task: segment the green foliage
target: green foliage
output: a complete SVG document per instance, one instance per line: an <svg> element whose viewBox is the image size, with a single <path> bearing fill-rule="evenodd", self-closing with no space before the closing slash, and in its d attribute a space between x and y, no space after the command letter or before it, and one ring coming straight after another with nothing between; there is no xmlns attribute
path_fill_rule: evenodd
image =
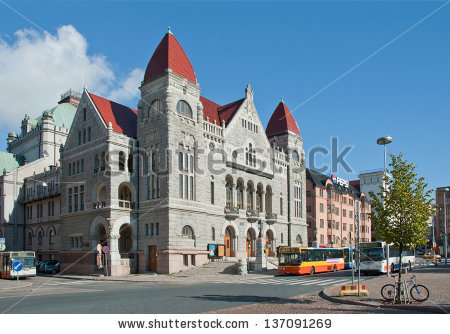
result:
<svg viewBox="0 0 450 334"><path fill-rule="evenodd" d="M434 215L435 209L432 203L432 190L426 190L428 184L424 182L424 178L416 176L414 164L402 159L403 155L401 152L398 157L390 153L392 161L390 165L392 168L391 172L392 178L384 177L387 191L385 191L381 185L377 198L374 193L370 193L372 201L372 208L375 212L371 217L373 227L377 236L388 243L397 246L399 250L399 263L402 263L402 251L425 243L429 227L428 223L430 217ZM400 304L400 282L397 285L397 298L396 302ZM401 271L400 269L398 281L401 282Z"/></svg>
<svg viewBox="0 0 450 334"><path fill-rule="evenodd" d="M372 200L372 207L375 212L371 217L373 227L377 236L388 243L396 245L399 249L411 248L425 243L429 227L428 223L430 217L434 215L435 210L433 205L432 190L426 190L428 184L424 182L424 178L416 176L414 164L403 159L403 155L402 152L397 156L390 154L392 161L390 165L392 178L385 177L387 192L380 186L380 192L375 197L373 193L370 193Z"/></svg>

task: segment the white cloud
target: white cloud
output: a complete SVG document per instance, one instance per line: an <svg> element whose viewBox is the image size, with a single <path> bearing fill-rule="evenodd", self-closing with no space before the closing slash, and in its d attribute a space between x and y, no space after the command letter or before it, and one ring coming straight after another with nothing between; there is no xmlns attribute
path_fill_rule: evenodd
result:
<svg viewBox="0 0 450 334"><path fill-rule="evenodd" d="M59 27L55 36L48 33L41 33L31 29L18 30L15 34L15 40L10 43L0 37L0 124L15 130L20 126L20 120L27 114L34 118L38 116L41 112L56 105L61 93L71 88L81 91L84 76L84 81L89 90L97 94L114 99L121 103L126 103L135 98L138 91L139 84L143 77L143 71L139 69L133 69L122 84L118 82L112 68L104 55L88 55L88 44L86 38L79 33L72 25Z"/></svg>

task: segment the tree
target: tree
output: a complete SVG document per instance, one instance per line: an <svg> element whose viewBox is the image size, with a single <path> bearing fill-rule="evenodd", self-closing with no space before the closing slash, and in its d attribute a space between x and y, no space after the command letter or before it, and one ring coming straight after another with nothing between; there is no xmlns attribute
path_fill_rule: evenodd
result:
<svg viewBox="0 0 450 334"><path fill-rule="evenodd" d="M424 182L424 178L418 176L415 172L415 165L403 159L403 154L401 153L397 156L390 154L392 161L389 166L393 167L390 172L393 178L385 176L384 179L387 191L380 185L380 191L377 195L370 193L372 200L372 208L376 213L371 215L372 225L375 231L376 235L389 244L392 244L398 248L399 252L399 262L402 263L402 251L416 246L425 243L429 228L428 223L430 217L434 215L435 209L432 203L432 190L426 190L428 184ZM400 293L397 293L397 302L400 303ZM401 279L401 267L400 265L399 283ZM400 292L400 284L398 284L397 291Z"/></svg>

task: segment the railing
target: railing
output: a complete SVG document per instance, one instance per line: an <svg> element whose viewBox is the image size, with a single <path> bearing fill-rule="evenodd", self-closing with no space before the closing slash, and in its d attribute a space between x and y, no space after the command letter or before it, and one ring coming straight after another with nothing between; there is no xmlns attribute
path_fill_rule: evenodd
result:
<svg viewBox="0 0 450 334"><path fill-rule="evenodd" d="M267 223L273 223L277 221L277 214L273 213L266 213L265 218Z"/></svg>
<svg viewBox="0 0 450 334"><path fill-rule="evenodd" d="M247 219L249 220L253 220L255 221L259 219L259 211L257 210L247 210L246 215L247 213Z"/></svg>
<svg viewBox="0 0 450 334"><path fill-rule="evenodd" d="M51 188L45 187L44 187L42 191L38 193L33 191L30 195L25 192L25 200L23 201L31 201L48 197L55 196L61 194L61 189L60 185L56 184Z"/></svg>
<svg viewBox="0 0 450 334"><path fill-rule="evenodd" d="M106 201L102 201L100 202L94 202L93 205L93 209L98 209L103 208L107 206L106 203Z"/></svg>
<svg viewBox="0 0 450 334"><path fill-rule="evenodd" d="M135 207L135 203L130 201L124 200L119 200L119 207L121 208L130 209L134 209Z"/></svg>
<svg viewBox="0 0 450 334"><path fill-rule="evenodd" d="M232 207L228 206L224 208L224 213L226 217L231 218L237 218L239 215L239 208L237 207Z"/></svg>

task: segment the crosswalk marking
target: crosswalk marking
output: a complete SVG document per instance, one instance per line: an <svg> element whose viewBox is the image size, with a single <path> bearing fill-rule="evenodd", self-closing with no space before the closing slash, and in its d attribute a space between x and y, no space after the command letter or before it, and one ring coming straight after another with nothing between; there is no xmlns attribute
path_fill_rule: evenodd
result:
<svg viewBox="0 0 450 334"><path fill-rule="evenodd" d="M343 277L333 278L326 277L320 278L313 278L307 277L299 278L271 277L264 278L250 278L242 280L230 281L216 281L211 283L237 284L256 285L281 285L292 286L296 285L307 286L314 285L321 286L347 284L351 283L351 278L341 278Z"/></svg>

